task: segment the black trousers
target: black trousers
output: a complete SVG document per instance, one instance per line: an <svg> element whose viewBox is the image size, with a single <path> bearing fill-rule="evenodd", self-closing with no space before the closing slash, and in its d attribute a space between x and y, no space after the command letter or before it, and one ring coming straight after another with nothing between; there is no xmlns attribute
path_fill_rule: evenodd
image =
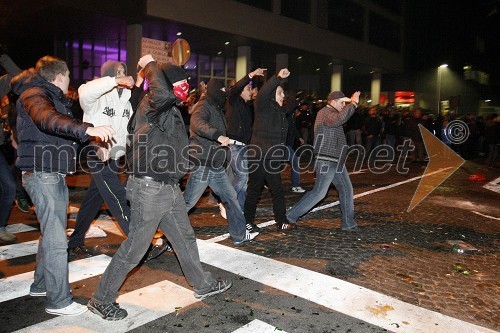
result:
<svg viewBox="0 0 500 333"><path fill-rule="evenodd" d="M287 223L286 212L286 204L282 185L281 172L283 161L268 160L265 159L261 160L248 162L249 170L249 175L248 188L244 212L246 223L252 223L255 217L258 201L265 183L267 183L272 195L273 209L275 220L278 225L285 223Z"/></svg>
<svg viewBox="0 0 500 333"><path fill-rule="evenodd" d="M130 214L130 206L127 200L125 187L118 177L119 167L119 160L110 160L106 163L98 162L89 162L89 166L91 171L92 180L85 197L82 202L80 209L77 216L75 229L69 239L68 248L84 245L85 235L104 202L118 223L125 235L128 235Z"/></svg>

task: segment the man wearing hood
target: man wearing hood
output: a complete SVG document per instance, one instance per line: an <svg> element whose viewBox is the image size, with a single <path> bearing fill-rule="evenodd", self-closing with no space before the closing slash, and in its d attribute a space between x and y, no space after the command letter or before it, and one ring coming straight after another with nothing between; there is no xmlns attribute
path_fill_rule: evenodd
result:
<svg viewBox="0 0 500 333"><path fill-rule="evenodd" d="M89 154L87 163L90 169L92 179L77 216L75 229L69 239L68 246L69 257L79 255L87 257L93 254L84 245L85 235L104 201L111 213L116 219L124 234L128 235L130 210L126 197L125 189L118 176L120 169L120 160L125 153L127 126L133 111L130 101L131 91L134 86L134 79L130 76L126 76L127 72L125 63L111 60L104 63L101 68L101 77L81 85L78 89L80 104L84 112L83 121L98 125L111 125L115 131L112 141L105 144L94 141L89 148L96 149L97 154L93 156Z"/></svg>
<svg viewBox="0 0 500 333"><path fill-rule="evenodd" d="M250 171L248 189L244 212L247 224L252 224L255 217L258 199L266 182L271 190L274 216L278 230L287 231L292 225L286 221L286 207L280 172L282 164L287 158L287 152L286 143L289 124L286 115L286 110L283 106L285 94L283 89L280 85L281 81L291 75L287 68L282 68L277 75L273 75L260 89L255 102L255 116L248 156Z"/></svg>
<svg viewBox="0 0 500 333"><path fill-rule="evenodd" d="M131 173L126 186L128 198L131 204L131 215L128 238L122 243L100 280L98 288L89 301L88 306L90 310L107 320L121 320L127 316L127 311L119 306L115 301L118 296L118 291L130 271L139 264L147 250L159 226L171 243L188 283L194 288L196 298L201 299L223 292L230 288L232 283L229 279L215 280L209 272L204 271L201 265L195 234L188 217L183 197L179 187L179 180L185 175L187 168L187 158L183 154L188 144L188 140L178 103L186 100L189 88L186 72L180 67L170 64L158 65L151 55L144 55L138 63L149 83L149 92L142 100L136 112L133 136L131 140L131 147L127 155Z"/></svg>
<svg viewBox="0 0 500 333"><path fill-rule="evenodd" d="M193 166L184 193L185 200L188 211L195 206L207 187L210 186L214 193L221 198L221 204L225 207L228 220L228 229L234 244L239 245L256 237L260 233L247 230L242 209L239 204L236 192L225 170L225 165L227 154L227 147L231 141L226 135L226 122L224 112L224 106L226 99L226 91L222 80L212 78L207 85L207 96L198 102L191 116L190 129L190 158Z"/></svg>
<svg viewBox="0 0 500 333"><path fill-rule="evenodd" d="M63 60L50 56L45 56L38 60L36 67L25 71L11 80L11 90L19 96L17 103L18 155L16 164L22 171L23 185L34 203L37 217L40 225L41 236L39 241L34 280L30 288L30 296L45 296L47 301L45 309L47 313L58 315L75 316L87 311L86 307L73 301L68 279L67 244L66 230L67 224L68 190L65 179L66 174L73 174L76 170L77 141L85 142L91 137L98 137L103 141L109 141L115 133L111 126L101 126L97 127L74 118L71 112L70 103L66 96L70 80L67 64Z"/></svg>

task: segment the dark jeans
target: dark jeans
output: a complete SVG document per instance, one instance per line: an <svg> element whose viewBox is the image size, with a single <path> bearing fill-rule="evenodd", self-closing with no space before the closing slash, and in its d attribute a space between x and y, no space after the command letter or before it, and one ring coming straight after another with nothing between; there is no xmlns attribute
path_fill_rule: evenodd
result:
<svg viewBox="0 0 500 333"><path fill-rule="evenodd" d="M7 223L11 210L12 206L16 193L16 183L10 170L10 168L6 160L2 151L0 151L0 227L5 227Z"/></svg>
<svg viewBox="0 0 500 333"><path fill-rule="evenodd" d="M85 235L100 209L103 202L105 202L108 208L117 221L125 235L128 235L129 229L130 207L127 201L125 189L118 176L119 170L119 160L110 160L106 163L96 162L89 162L92 178L91 183L84 198L77 216L75 229L69 239L68 247L73 248L84 244Z"/></svg>
<svg viewBox="0 0 500 333"><path fill-rule="evenodd" d="M261 194L265 181L270 189L272 194L273 210L276 223L279 224L287 223L286 215L286 205L282 186L281 173L280 174L282 161L274 161L263 159L265 160L253 161L249 161L249 168L250 172L248 189L244 212L246 223L252 223L255 217L258 200Z"/></svg>
<svg viewBox="0 0 500 333"><path fill-rule="evenodd" d="M24 172L22 176L24 186L35 206L35 210L40 226L41 234L36 257L36 265L33 282L29 290L35 292L46 292L46 308L64 308L73 302L68 279L67 242L66 230L67 224L67 212L69 197L65 176L58 173L36 172Z"/></svg>
<svg viewBox="0 0 500 333"><path fill-rule="evenodd" d="M118 295L118 291L130 271L137 266L145 254L159 226L162 231L167 237L175 252L187 281L197 293L206 293L216 282L209 272L204 271L201 265L195 234L188 217L184 199L178 185L169 185L151 180L139 179L131 175L128 180L126 189L128 198L131 204L131 211L130 228L128 237L121 245L102 276L97 289L93 296L98 302L109 303L114 302Z"/></svg>

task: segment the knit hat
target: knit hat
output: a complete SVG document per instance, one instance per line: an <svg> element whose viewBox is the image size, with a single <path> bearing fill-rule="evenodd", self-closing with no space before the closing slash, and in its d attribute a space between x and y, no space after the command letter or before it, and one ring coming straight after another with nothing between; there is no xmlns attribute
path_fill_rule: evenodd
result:
<svg viewBox="0 0 500 333"><path fill-rule="evenodd" d="M127 72L127 67L125 63L117 61L109 60L108 59L101 67L101 77L109 76L114 78L117 74L118 67L121 65L123 66L125 73L126 76Z"/></svg>
<svg viewBox="0 0 500 333"><path fill-rule="evenodd" d="M176 65L170 63L166 63L160 66L165 76L172 84L177 82L180 81L187 79L188 76L184 69Z"/></svg>
<svg viewBox="0 0 500 333"><path fill-rule="evenodd" d="M329 94L327 99L328 101L333 100L341 99L340 100L340 101L349 102L350 100L350 98L346 97L344 93L340 91L334 91Z"/></svg>

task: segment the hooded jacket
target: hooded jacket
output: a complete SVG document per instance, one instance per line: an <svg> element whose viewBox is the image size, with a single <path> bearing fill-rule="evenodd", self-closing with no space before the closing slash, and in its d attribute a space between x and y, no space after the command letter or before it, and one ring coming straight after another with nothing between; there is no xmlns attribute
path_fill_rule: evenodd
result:
<svg viewBox="0 0 500 333"><path fill-rule="evenodd" d="M281 81L275 74L265 83L259 92L255 101L254 122L252 133L251 143L254 147L249 147L248 157L254 159L259 159L286 160L286 156L284 152L289 124L286 115L286 109L278 104L275 99L276 90Z"/></svg>
<svg viewBox="0 0 500 333"><path fill-rule="evenodd" d="M127 131L127 125L133 112L132 106L130 102L131 92L129 89L117 88L117 84L115 80L118 66L122 64L126 70L125 64L115 61L109 61L101 66L101 72L104 76L81 85L78 90L80 104L84 112L83 120L97 126L108 125L112 126L116 133L108 144L111 159L118 159L125 154ZM121 94L119 94L119 89L121 89Z"/></svg>
<svg viewBox="0 0 500 333"><path fill-rule="evenodd" d="M74 118L70 111L71 101L64 95L62 90L39 75L32 69L23 72L12 79L11 84L12 91L19 96L16 104L18 113L17 117L18 145L16 166L23 171L38 171L68 173L74 173L76 169L76 154L78 145L76 141L87 141L89 137L85 132L93 125Z"/></svg>
<svg viewBox="0 0 500 333"><path fill-rule="evenodd" d="M216 168L222 167L225 163L228 152L226 147L221 146L217 140L220 135L226 136L226 123L223 106L224 102L222 99L224 92L220 91L221 83L216 80L210 80L207 86L207 96L197 103L191 116L190 127L190 147L189 151L192 163L196 166L201 165Z"/></svg>
<svg viewBox="0 0 500 333"><path fill-rule="evenodd" d="M144 67L145 76L149 82L149 91L141 101L135 114L133 128L133 135L131 139L131 146L127 153L128 162L130 167L130 172L136 175L149 176L156 180L172 185L176 184L188 172L188 158L187 153L188 139L181 113L177 106L180 101L173 93L172 85L154 60Z"/></svg>

